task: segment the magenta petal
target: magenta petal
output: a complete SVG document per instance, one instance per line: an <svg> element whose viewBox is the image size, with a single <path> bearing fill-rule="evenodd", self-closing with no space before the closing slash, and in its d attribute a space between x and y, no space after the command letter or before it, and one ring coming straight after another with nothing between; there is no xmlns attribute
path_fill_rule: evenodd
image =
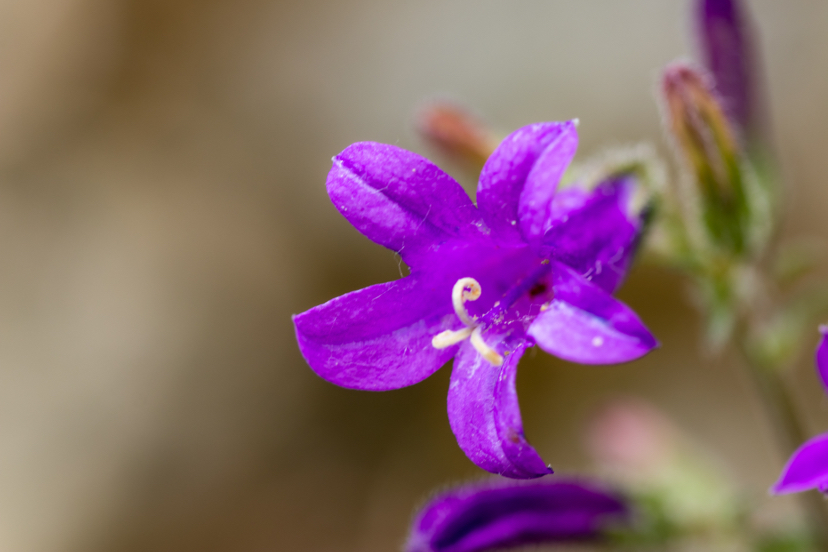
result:
<svg viewBox="0 0 828 552"><path fill-rule="evenodd" d="M494 415L497 435L504 453L513 464L532 477L545 475L552 472L551 468L547 465L525 438L516 387L517 370L518 362L526 347L525 339L521 341L510 353L509 357L501 368L495 391Z"/></svg>
<svg viewBox="0 0 828 552"><path fill-rule="evenodd" d="M576 481L546 480L528 483L504 482L495 483L474 483L446 491L435 497L423 507L414 522L405 548L406 552L481 552L494 549L503 549L531 544L551 544L580 539L600 538L607 523L624 517L627 512L626 504L617 496L598 486Z"/></svg>
<svg viewBox="0 0 828 552"><path fill-rule="evenodd" d="M482 224L476 209L466 193L455 180L425 158L395 146L370 142L352 144L336 157L327 180L327 187L330 198L339 210L356 228L370 239L399 253L407 263L416 265L420 255L453 238L480 236Z"/></svg>
<svg viewBox="0 0 828 552"><path fill-rule="evenodd" d="M584 364L611 364L625 362L639 358L657 346L657 341L631 309L598 287L590 283L562 263L553 262L553 286L555 297L544 312L540 313L530 326L527 332L542 349L563 359Z"/></svg>
<svg viewBox="0 0 828 552"><path fill-rule="evenodd" d="M771 489L771 493L782 494L803 491L816 488L823 488L828 482L828 434L823 434L809 440L797 449L791 457L783 470L779 480Z"/></svg>
<svg viewBox="0 0 828 552"><path fill-rule="evenodd" d="M415 275L398 280L373 286L341 296L293 317L300 350L311 367L320 377L343 387L366 390L386 390L400 388L419 382L432 374L450 359L458 349L457 345L440 351L431 345L432 338L441 331L460 325L450 305L450 284L439 286L423 285Z"/></svg>
<svg viewBox="0 0 828 552"><path fill-rule="evenodd" d="M486 360L467 342L462 345L455 359L448 396L448 412L450 424L460 447L473 462L484 470L511 478L524 479L540 477L552 472L525 439L514 385L518 362L526 347L525 340L508 340L496 345L497 350L505 357L503 365L497 368ZM487 340L492 338L483 334Z"/></svg>
<svg viewBox="0 0 828 552"><path fill-rule="evenodd" d="M604 182L588 193L576 188L561 191L554 199L550 227L544 236L544 254L553 257L569 266L590 281L609 293L614 292L622 281L632 260L643 223L640 217L631 213L629 206L630 196L635 184L634 177L626 176Z"/></svg>
<svg viewBox="0 0 828 552"><path fill-rule="evenodd" d="M550 199L559 181L547 181L546 179L556 174L557 158L553 153L545 154L550 147L554 152L560 138L573 132L574 125L570 122L548 122L534 124L523 127L508 135L489 158L483 168L480 176L477 195L478 207L483 218L494 233L506 239L521 240L518 230L519 215L518 210L526 182L539 160L543 160L533 177L531 188L535 192L529 192L526 202L539 200L545 185L550 188L545 190ZM563 140L562 144L570 144L571 137Z"/></svg>
<svg viewBox="0 0 828 552"><path fill-rule="evenodd" d="M556 192L559 181L575 155L578 144L577 130L573 121L563 124L560 134L550 143L538 158L527 177L519 199L518 214L521 232L528 244L535 246L539 244L548 226L552 209L552 200Z"/></svg>
<svg viewBox="0 0 828 552"><path fill-rule="evenodd" d="M816 352L816 363L818 375L819 375L824 387L828 392L828 326L823 325L819 328L821 335L821 339Z"/></svg>

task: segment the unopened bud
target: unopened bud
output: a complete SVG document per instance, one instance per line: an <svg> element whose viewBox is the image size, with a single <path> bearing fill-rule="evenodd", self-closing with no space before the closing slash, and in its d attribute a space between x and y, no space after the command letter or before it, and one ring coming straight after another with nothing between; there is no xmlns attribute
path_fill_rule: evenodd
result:
<svg viewBox="0 0 828 552"><path fill-rule="evenodd" d="M746 12L742 9L739 0L698 0L697 9L697 34L698 46L703 62L714 78L716 90L722 100L724 109L746 141L753 142L760 135L761 115L758 80L757 52L753 43L751 30Z"/></svg>
<svg viewBox="0 0 828 552"><path fill-rule="evenodd" d="M678 62L667 67L663 75L662 88L667 126L675 141L676 146L695 182L699 196L703 222L713 244L730 255L742 255L748 247L750 218L750 204L747 195L742 155L732 124L725 115L719 99L714 93L712 80L703 70Z"/></svg>
<svg viewBox="0 0 828 552"><path fill-rule="evenodd" d="M427 141L450 157L480 169L498 144L498 140L488 128L467 111L451 103L437 102L428 105L418 113L416 122L417 130Z"/></svg>

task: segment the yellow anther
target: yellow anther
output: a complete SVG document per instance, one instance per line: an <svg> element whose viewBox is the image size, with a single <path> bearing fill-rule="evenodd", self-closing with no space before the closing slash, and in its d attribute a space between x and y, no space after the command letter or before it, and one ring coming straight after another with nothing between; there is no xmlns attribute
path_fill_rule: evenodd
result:
<svg viewBox="0 0 828 552"><path fill-rule="evenodd" d="M482 293L482 289L480 285L474 278L468 277L459 279L455 284L452 291L452 301L455 312L462 322L467 326L473 327L477 324L469 315L464 306L466 301L474 301L478 299Z"/></svg>
<svg viewBox="0 0 828 552"><path fill-rule="evenodd" d="M488 361L495 366L502 366L504 358L485 342L482 337L482 326L477 326L472 332L470 338L470 342L475 349Z"/></svg>

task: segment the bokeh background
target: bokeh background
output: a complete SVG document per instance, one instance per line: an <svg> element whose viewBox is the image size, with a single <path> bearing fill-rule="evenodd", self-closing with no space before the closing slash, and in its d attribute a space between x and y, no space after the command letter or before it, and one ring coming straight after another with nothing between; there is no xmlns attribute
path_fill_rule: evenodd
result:
<svg viewBox="0 0 828 552"><path fill-rule="evenodd" d="M394 256L355 232L325 197L324 181L333 155L360 139L392 143L432 156L471 189L474 179L426 147L413 131L412 114L430 98L448 98L465 104L504 134L531 121L581 118L579 160L610 146L648 140L666 155L654 93L657 71L669 60L692 53L689 0L386 1L380 0L0 0L0 552L149 551L386 551L399 549L414 507L436 486L481 476L455 444L444 413L449 366L418 386L388 393L341 390L315 377L296 350L290 316L342 293L400 276ZM664 344L642 361L619 367L580 367L540 354L523 360L518 386L528 436L559 473L588 470L583 427L595 409L616 395L642 397L662 409L691 436L715 453L738 487L761 501L783 462L752 388L733 354L714 357L701 348L701 326L682 282L667 270L638 263L621 292ZM775 136L789 195L783 236L808 235L819 245L828 232L828 4L821 0L749 1L761 36ZM814 432L828 428L828 400L822 397L806 353L792 379Z"/></svg>

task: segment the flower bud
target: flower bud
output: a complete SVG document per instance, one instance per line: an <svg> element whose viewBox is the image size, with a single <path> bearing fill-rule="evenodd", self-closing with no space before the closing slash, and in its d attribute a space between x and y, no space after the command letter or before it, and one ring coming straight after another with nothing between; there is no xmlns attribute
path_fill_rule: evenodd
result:
<svg viewBox="0 0 828 552"><path fill-rule="evenodd" d="M419 133L425 140L451 158L480 169L497 146L499 142L492 132L467 111L453 104L444 102L434 102L421 110L416 119L416 127Z"/></svg>
<svg viewBox="0 0 828 552"><path fill-rule="evenodd" d="M751 202L747 192L746 174L739 145L731 122L725 115L719 99L714 93L712 79L702 70L677 61L666 68L662 80L662 90L666 123L678 152L695 185L693 189L698 201L703 225L713 246L729 256L741 256L749 250L751 215Z"/></svg>
<svg viewBox="0 0 828 552"><path fill-rule="evenodd" d="M715 80L716 89L722 100L724 109L746 140L750 140L758 130L759 116L756 55L748 22L738 0L700 0L697 5L698 45L704 64L709 70Z"/></svg>

